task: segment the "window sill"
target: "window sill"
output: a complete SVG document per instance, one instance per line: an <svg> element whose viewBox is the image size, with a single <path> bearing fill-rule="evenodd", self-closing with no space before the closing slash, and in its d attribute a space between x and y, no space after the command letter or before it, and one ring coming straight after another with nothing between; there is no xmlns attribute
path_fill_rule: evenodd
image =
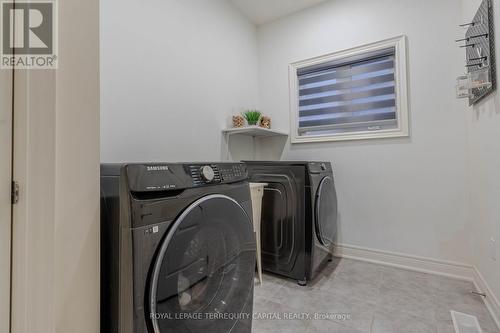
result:
<svg viewBox="0 0 500 333"><path fill-rule="evenodd" d="M409 130L390 130L390 131L366 132L362 132L354 134L352 133L344 135L337 135L297 136L291 136L291 144L309 143L324 142L347 141L366 140L376 139L397 138L409 137Z"/></svg>

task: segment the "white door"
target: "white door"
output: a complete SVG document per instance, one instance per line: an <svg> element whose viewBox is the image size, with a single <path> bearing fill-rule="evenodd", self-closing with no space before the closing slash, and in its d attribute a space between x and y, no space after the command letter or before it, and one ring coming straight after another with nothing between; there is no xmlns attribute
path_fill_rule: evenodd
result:
<svg viewBox="0 0 500 333"><path fill-rule="evenodd" d="M10 284L11 268L11 201L12 163L12 96L13 92L12 87L12 70L0 69L0 332L10 332L10 318L11 282Z"/></svg>

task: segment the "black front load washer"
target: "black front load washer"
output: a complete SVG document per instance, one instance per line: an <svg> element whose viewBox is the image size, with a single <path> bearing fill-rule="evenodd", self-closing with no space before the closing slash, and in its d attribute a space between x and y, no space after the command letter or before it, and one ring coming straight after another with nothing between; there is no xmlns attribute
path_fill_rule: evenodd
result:
<svg viewBox="0 0 500 333"><path fill-rule="evenodd" d="M262 266L264 270L297 280L301 286L310 282L332 257L333 249L337 228L337 198L331 164L327 162L274 161L246 161L251 182L264 182L270 184L265 188L262 206L261 232Z"/></svg>
<svg viewBox="0 0 500 333"><path fill-rule="evenodd" d="M251 201L245 165L240 163L171 164L167 163L110 165L101 165L101 300L101 333L108 333L223 333L227 332L250 333L252 324L253 288L255 261L255 243L251 217Z"/></svg>

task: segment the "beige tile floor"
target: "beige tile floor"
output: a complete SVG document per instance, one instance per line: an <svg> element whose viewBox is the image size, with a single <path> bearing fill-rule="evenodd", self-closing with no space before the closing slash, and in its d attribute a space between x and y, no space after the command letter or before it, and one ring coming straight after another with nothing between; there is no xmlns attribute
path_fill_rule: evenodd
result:
<svg viewBox="0 0 500 333"><path fill-rule="evenodd" d="M473 288L472 283L433 275L409 271L358 261L344 259L334 259L317 278L306 287L300 287L293 281L266 274L263 285L255 284L254 308L255 318L253 324L253 333L322 333L327 332L354 333L454 333L450 310L476 315L484 333L500 333L484 304L481 298L470 293ZM312 319L315 314L329 317L325 319Z"/></svg>

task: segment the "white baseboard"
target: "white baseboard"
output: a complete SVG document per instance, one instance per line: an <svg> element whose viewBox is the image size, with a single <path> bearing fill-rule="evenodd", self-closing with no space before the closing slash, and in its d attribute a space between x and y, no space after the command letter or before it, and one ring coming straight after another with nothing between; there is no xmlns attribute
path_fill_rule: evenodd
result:
<svg viewBox="0 0 500 333"><path fill-rule="evenodd" d="M498 299L492 291L490 287L479 271L475 266L474 269L474 279L473 281L475 285L476 289L486 294L486 296L484 299L486 305L488 309L496 323L499 328L500 326L500 303Z"/></svg>
<svg viewBox="0 0 500 333"><path fill-rule="evenodd" d="M470 281L474 283L476 290L486 293L485 304L490 312L498 327L500 327L500 303L483 277L476 267L469 265L455 262L445 261L422 257L367 248L343 244L337 244L335 248L335 256L364 261L414 271L449 277L457 279Z"/></svg>
<svg viewBox="0 0 500 333"><path fill-rule="evenodd" d="M336 256L366 261L388 266L391 266L403 269L439 275L462 280L474 281L474 270L473 266L465 264L409 255L349 245L343 244L337 244L335 250Z"/></svg>

